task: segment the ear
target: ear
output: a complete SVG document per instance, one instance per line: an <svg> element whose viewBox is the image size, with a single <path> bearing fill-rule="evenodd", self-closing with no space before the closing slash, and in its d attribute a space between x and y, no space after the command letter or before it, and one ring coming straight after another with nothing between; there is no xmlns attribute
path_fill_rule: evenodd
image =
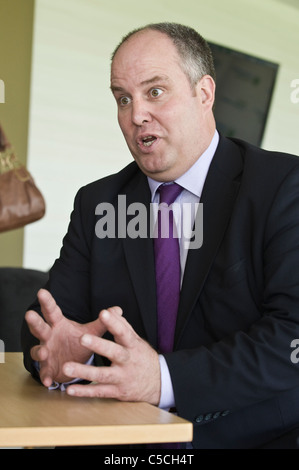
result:
<svg viewBox="0 0 299 470"><path fill-rule="evenodd" d="M197 92L197 94L200 98L202 104L205 108L208 111L212 109L214 104L215 96L215 91L216 87L215 83L213 79L210 75L204 75L199 81L196 86Z"/></svg>

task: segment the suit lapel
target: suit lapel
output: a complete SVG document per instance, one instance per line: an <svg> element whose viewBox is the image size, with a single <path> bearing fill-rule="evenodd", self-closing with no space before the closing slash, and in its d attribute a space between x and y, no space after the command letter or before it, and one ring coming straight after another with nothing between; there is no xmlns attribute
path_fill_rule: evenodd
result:
<svg viewBox="0 0 299 470"><path fill-rule="evenodd" d="M147 236L143 238L134 238L127 236L123 240L123 244L126 261L136 296L148 340L153 347L157 347L157 330L156 307L156 294L155 271L153 245L153 241L149 234L150 224L150 212L149 210L151 197L147 179L140 171L126 189L126 196L127 208L132 204L140 203L145 207L147 216ZM130 216L132 221L134 216ZM126 221L130 220L129 216Z"/></svg>
<svg viewBox="0 0 299 470"><path fill-rule="evenodd" d="M240 175L242 171L243 165L242 157L239 148L233 143L227 139L221 138L208 173L201 198L201 202L203 205L203 243L200 248L189 250L185 270L176 327L175 344L177 344L182 333L187 320L199 296L229 222L233 208L233 205L239 189L240 181ZM201 222L197 219L196 223Z"/></svg>

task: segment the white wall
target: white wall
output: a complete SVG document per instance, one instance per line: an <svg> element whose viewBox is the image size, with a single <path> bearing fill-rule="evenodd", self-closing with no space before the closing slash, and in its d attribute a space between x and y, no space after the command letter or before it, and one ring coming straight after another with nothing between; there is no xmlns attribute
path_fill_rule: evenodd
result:
<svg viewBox="0 0 299 470"><path fill-rule="evenodd" d="M298 127L299 121L299 105L291 102L291 81L299 77L298 51L299 43L299 9L292 6L293 0L164 0L153 0L149 3L133 0L36 0L32 78L28 165L47 201L47 214L42 220L25 228L24 266L47 270L59 253L62 238L67 228L75 192L83 185L118 170L130 162L131 158L117 124L115 104L109 89L110 55L122 36L132 29L151 22L174 21L189 25L198 30L206 39L280 64L279 73L263 143L264 148L282 150L299 155Z"/></svg>

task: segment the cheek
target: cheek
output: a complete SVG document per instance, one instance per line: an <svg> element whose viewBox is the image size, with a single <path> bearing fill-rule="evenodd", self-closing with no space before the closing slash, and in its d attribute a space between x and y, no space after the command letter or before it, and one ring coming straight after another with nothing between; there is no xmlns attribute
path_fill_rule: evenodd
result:
<svg viewBox="0 0 299 470"><path fill-rule="evenodd" d="M120 113L119 111L118 116L118 123L121 130L125 138L127 138L129 135L130 128L129 123L130 122L128 118L125 113Z"/></svg>
<svg viewBox="0 0 299 470"><path fill-rule="evenodd" d="M180 109L172 103L168 103L163 105L158 111L152 114L155 120L166 134L167 135L164 137L171 136L173 140L175 136L179 131L178 125L180 117Z"/></svg>
<svg viewBox="0 0 299 470"><path fill-rule="evenodd" d="M177 99L178 98L171 98L173 99L169 99L165 102L163 104L159 110L159 115L164 117L162 118L165 120L173 121L172 120L181 113L180 108L181 108L180 103Z"/></svg>
<svg viewBox="0 0 299 470"><path fill-rule="evenodd" d="M187 131L190 124L189 122L190 118L188 114L186 114L184 110L180 107L170 107L169 105L168 109L164 109L162 120L163 126L166 130L167 134L171 139L171 141L177 145L181 142L182 138L186 135L186 131Z"/></svg>
<svg viewBox="0 0 299 470"><path fill-rule="evenodd" d="M170 128L171 126L176 132L180 126L184 125L182 126L188 125L188 121L190 120L190 110L192 110L193 102L192 100L182 100L180 97L176 96L170 99L165 103L163 105L159 111L159 117L166 127L168 124Z"/></svg>
<svg viewBox="0 0 299 470"><path fill-rule="evenodd" d="M118 116L117 114L118 122L118 123L120 127L122 131L124 127L124 118L123 114L118 111Z"/></svg>

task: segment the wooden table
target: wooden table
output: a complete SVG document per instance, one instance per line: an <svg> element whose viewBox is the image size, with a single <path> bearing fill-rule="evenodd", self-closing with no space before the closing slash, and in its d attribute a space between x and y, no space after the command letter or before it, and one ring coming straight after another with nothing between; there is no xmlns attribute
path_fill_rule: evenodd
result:
<svg viewBox="0 0 299 470"><path fill-rule="evenodd" d="M134 443L171 442L187 442L192 440L192 423L145 403L121 402L109 399L70 397L59 390L48 390L36 382L24 368L21 353L5 353L5 363L0 363L0 447L43 447L81 445L110 445Z"/></svg>

